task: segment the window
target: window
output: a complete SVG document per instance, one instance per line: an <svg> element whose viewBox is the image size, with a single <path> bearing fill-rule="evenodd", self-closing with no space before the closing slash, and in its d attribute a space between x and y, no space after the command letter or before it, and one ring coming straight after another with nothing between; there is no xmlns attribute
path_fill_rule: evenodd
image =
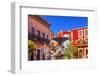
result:
<svg viewBox="0 0 100 76"><path fill-rule="evenodd" d="M40 49L37 49L37 60L40 60L40 53L41 55Z"/></svg>
<svg viewBox="0 0 100 76"><path fill-rule="evenodd" d="M48 40L48 36L47 34L47 38Z"/></svg>
<svg viewBox="0 0 100 76"><path fill-rule="evenodd" d="M78 51L78 57L81 58L82 58L82 53L83 49L81 48L79 48Z"/></svg>
<svg viewBox="0 0 100 76"><path fill-rule="evenodd" d="M38 31L38 36L40 36L40 31Z"/></svg>
<svg viewBox="0 0 100 76"><path fill-rule="evenodd" d="M43 33L43 38L45 38L45 33Z"/></svg>
<svg viewBox="0 0 100 76"><path fill-rule="evenodd" d="M85 36L89 35L88 34L88 30L85 30Z"/></svg>
<svg viewBox="0 0 100 76"><path fill-rule="evenodd" d="M28 38L30 39L32 36L30 32L28 30Z"/></svg>
<svg viewBox="0 0 100 76"><path fill-rule="evenodd" d="M32 28L32 33L34 36L34 28Z"/></svg>
<svg viewBox="0 0 100 76"><path fill-rule="evenodd" d="M86 58L88 58L88 49L86 49Z"/></svg>
<svg viewBox="0 0 100 76"><path fill-rule="evenodd" d="M83 37L83 30L79 30L79 35L78 33L79 37Z"/></svg>

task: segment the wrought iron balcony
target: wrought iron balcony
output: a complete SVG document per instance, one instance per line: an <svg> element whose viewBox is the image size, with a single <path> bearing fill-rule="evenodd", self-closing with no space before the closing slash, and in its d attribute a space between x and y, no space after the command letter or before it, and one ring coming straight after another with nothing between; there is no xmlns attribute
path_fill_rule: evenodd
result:
<svg viewBox="0 0 100 76"><path fill-rule="evenodd" d="M37 35L31 34L30 35L29 33L28 38L34 41L38 41L43 43L48 44L50 43L50 40L47 39Z"/></svg>

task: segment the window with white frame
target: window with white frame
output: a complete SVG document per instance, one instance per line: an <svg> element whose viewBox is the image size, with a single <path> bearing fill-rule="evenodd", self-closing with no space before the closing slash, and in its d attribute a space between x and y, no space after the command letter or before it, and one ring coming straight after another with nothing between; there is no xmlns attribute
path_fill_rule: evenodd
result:
<svg viewBox="0 0 100 76"><path fill-rule="evenodd" d="M78 35L79 37L83 37L83 30L78 30Z"/></svg>
<svg viewBox="0 0 100 76"><path fill-rule="evenodd" d="M88 30L86 28L84 31L84 36L87 36L88 34Z"/></svg>

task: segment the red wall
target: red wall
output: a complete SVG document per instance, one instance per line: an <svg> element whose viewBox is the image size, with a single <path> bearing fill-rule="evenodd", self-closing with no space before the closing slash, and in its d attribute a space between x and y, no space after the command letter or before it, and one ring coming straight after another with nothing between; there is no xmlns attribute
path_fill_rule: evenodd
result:
<svg viewBox="0 0 100 76"><path fill-rule="evenodd" d="M84 37L84 31L88 28L78 28L80 29L75 29L70 32L73 32L73 38L70 39L77 40L80 38L84 38L82 39L87 38L86 34ZM83 30L83 36L81 37L78 36L78 32L79 30Z"/></svg>
<svg viewBox="0 0 100 76"><path fill-rule="evenodd" d="M78 40L78 30L73 30L73 40Z"/></svg>

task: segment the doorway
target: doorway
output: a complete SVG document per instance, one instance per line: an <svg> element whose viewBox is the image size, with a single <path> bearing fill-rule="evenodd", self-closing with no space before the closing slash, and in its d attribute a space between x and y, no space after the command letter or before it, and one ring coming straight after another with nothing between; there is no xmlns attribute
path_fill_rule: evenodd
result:
<svg viewBox="0 0 100 76"><path fill-rule="evenodd" d="M40 49L37 49L37 60L40 60Z"/></svg>

